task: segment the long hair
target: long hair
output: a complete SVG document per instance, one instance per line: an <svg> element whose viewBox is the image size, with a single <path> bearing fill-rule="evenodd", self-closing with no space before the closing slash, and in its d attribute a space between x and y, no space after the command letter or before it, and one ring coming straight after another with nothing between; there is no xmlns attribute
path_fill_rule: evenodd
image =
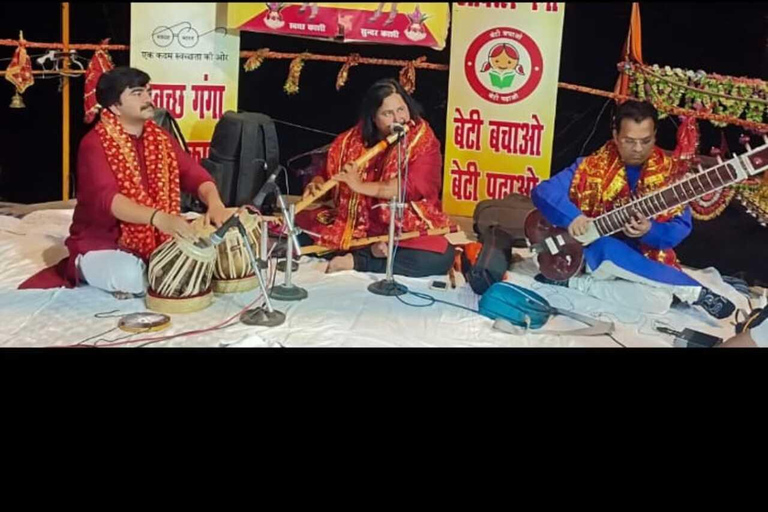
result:
<svg viewBox="0 0 768 512"><path fill-rule="evenodd" d="M421 107L405 90L399 82L393 79L385 79L375 82L368 90L363 99L360 110L360 121L362 125L362 135L365 146L370 147L374 145L382 139L375 124L375 117L377 112L384 100L391 95L397 93L402 97L409 111L411 120L418 121L423 115L423 111Z"/></svg>

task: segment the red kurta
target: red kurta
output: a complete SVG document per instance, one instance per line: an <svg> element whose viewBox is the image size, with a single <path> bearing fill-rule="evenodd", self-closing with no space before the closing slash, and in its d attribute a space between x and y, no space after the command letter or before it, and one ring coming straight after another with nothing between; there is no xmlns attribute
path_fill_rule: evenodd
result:
<svg viewBox="0 0 768 512"><path fill-rule="evenodd" d="M117 250L120 233L119 222L111 212L111 205L115 195L119 193L119 186L114 173L110 167L98 134L95 130L91 130L82 140L79 148L77 162L77 201L70 230L70 234L65 243L69 251L69 257L58 264L33 276L22 284L18 288L44 288L76 285L80 279L75 265L77 256L94 250ZM169 134L179 168L181 191L197 196L200 185L213 180L209 173L184 151L175 139ZM138 158L143 187L148 188L148 182L142 138L131 136ZM53 268L58 268L59 280L55 279L51 272Z"/></svg>
<svg viewBox="0 0 768 512"><path fill-rule="evenodd" d="M443 161L438 142L426 121L422 120L416 123L406 138L407 153L402 156L408 159L408 179L405 185L405 199L407 205L401 226L404 232L451 226L450 219L441 211L440 200ZM388 201L355 194L343 183L334 190L334 208L317 210L305 210L297 216L297 223L308 230L322 234L318 242L323 246L336 247L343 245L344 240L357 239L385 234L388 230L389 218L389 208L372 208ZM331 146L323 176L327 181L345 165L367 151L362 142L361 129L358 125L340 135ZM392 145L366 165L363 171L363 181L385 181L396 178L397 146ZM441 253L447 249L448 243L444 236L425 236L400 242L400 247L424 250Z"/></svg>

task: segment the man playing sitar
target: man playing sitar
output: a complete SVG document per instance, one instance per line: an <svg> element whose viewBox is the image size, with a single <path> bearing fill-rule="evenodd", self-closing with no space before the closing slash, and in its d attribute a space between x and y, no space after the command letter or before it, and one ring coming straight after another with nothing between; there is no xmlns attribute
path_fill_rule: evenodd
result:
<svg viewBox="0 0 768 512"><path fill-rule="evenodd" d="M554 281L539 274L537 281L570 287L606 301L621 303L647 313L664 313L675 300L699 306L716 318L728 318L735 309L733 303L703 286L681 270L673 248L688 236L692 228L692 218L689 206L682 205L649 219L640 211L631 216L625 214L623 229L614 235L601 237L583 249L588 274L574 276L567 280ZM547 221L557 227L566 228L572 237L583 237L590 231L615 232L619 227L602 225L594 226L594 219L633 197L644 196L668 186L678 175L676 162L655 145L658 112L647 102L627 101L618 107L613 122L613 138L596 152L570 166L535 188L531 196L534 204Z"/></svg>

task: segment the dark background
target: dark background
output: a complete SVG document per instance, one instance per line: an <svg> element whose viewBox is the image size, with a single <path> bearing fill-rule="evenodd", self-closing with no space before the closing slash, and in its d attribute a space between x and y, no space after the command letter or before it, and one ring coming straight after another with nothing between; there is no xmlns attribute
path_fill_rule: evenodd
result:
<svg viewBox="0 0 768 512"><path fill-rule="evenodd" d="M644 62L729 75L767 79L768 72L768 7L763 3L659 3L641 3ZM240 72L239 109L267 114L276 120L282 161L332 141L332 136L281 124L287 122L339 134L355 122L358 102L368 85L378 78L398 76L399 68L379 66L358 66L351 69L346 86L337 92L334 84L340 63L305 62L298 95L288 96L281 90L287 76L289 60L267 60L255 72ZM8 109L14 87L4 79L0 85L0 200L26 203L61 200L61 98L58 79L38 79L23 95L27 109ZM616 67L629 25L631 6L629 2L568 3L565 12L559 81L611 91L617 78ZM700 267L715 265L725 275L746 269L750 281L768 281L768 272L760 260L768 257L768 229L759 226L740 207L732 206L717 220L696 224L694 232L678 251L685 263ZM614 104L605 98L558 89L552 174L571 164L577 156L596 150L610 136L609 121ZM276 51L305 51L330 54L359 53L364 56L412 59L425 54L430 62L449 64L450 44L441 52L423 48L343 44L241 32L241 49L253 50L266 47ZM130 3L79 3L70 3L70 35L72 43L95 43L108 36L113 44L130 44ZM60 2L5 2L0 5L0 38L17 38L21 28L27 40L39 42L61 41ZM415 97L425 108L426 116L441 141L445 139L448 72L418 70ZM75 194L74 171L78 143L89 128L83 122L83 77L71 79L71 183ZM659 125L659 146L674 149L676 120L664 119ZM701 121L702 151L719 144L721 130ZM741 151L737 141L742 129L730 126L724 131L732 150ZM0 46L0 68L6 68L14 48ZM116 65L128 65L128 52L110 52ZM28 49L33 59L45 50ZM83 52L83 56L90 59L92 52Z"/></svg>

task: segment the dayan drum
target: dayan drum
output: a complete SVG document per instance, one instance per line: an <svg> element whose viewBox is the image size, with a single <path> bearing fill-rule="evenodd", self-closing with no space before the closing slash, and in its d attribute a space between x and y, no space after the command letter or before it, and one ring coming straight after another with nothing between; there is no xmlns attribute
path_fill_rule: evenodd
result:
<svg viewBox="0 0 768 512"><path fill-rule="evenodd" d="M206 308L211 304L213 296L211 284L216 260L216 249L212 246L199 247L189 240L179 237L173 237L162 244L152 253L149 260L148 275L149 284L146 299L147 308L164 313L183 313L196 311Z"/></svg>
<svg viewBox="0 0 768 512"><path fill-rule="evenodd" d="M230 228L225 234L223 242L217 246L217 256L213 276L213 290L217 293L232 293L248 291L258 287L258 280L252 267L250 257L245 243L249 244L256 259L260 258L261 223L262 219L261 215L244 212L240 214L240 221L245 229L247 236L247 240L245 240L237 227ZM204 221L202 216L195 221L198 229L203 229L209 236L215 229L211 226L201 226Z"/></svg>

